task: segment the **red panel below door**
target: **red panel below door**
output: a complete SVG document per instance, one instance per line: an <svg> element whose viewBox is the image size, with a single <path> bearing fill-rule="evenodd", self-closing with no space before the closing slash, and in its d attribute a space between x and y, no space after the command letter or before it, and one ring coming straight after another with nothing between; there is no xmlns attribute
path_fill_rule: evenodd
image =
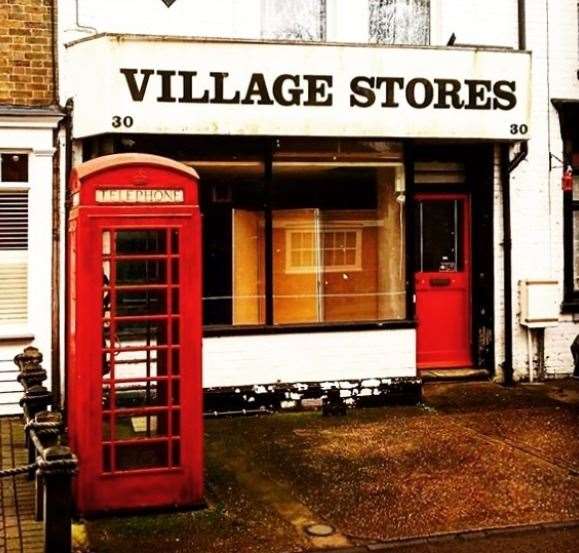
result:
<svg viewBox="0 0 579 553"><path fill-rule="evenodd" d="M465 367L471 365L469 322L468 295L467 276L463 273L418 273L416 277L417 311L418 326L417 339L417 368L450 367Z"/></svg>

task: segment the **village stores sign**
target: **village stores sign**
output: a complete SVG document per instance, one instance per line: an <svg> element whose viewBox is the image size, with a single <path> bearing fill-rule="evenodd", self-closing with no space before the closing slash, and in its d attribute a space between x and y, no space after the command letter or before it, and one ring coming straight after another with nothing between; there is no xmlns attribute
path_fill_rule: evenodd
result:
<svg viewBox="0 0 579 553"><path fill-rule="evenodd" d="M217 42L106 35L73 43L68 50L77 77L69 94L74 97L74 137L80 137L112 132L186 134L278 135L375 137L470 138L497 140L517 140L529 138L530 53L505 50L480 50L469 48L410 48L280 44L245 42ZM93 63L90 74L86 69L89 58Z"/></svg>

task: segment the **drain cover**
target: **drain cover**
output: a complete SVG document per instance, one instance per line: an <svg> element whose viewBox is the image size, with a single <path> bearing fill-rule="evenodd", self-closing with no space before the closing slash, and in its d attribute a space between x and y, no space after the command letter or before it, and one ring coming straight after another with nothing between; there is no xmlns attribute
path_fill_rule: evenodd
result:
<svg viewBox="0 0 579 553"><path fill-rule="evenodd" d="M324 524L312 524L305 527L305 532L313 536L320 537L324 537L332 535L336 531L332 526Z"/></svg>

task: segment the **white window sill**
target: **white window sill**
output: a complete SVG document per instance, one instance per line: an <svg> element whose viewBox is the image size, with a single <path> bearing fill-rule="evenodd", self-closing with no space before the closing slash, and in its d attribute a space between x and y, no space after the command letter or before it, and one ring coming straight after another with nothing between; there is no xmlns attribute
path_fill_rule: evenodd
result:
<svg viewBox="0 0 579 553"><path fill-rule="evenodd" d="M25 342L34 340L35 337L33 333L30 332L25 329L21 329L7 326L8 327L3 328L0 325L0 343L5 342Z"/></svg>

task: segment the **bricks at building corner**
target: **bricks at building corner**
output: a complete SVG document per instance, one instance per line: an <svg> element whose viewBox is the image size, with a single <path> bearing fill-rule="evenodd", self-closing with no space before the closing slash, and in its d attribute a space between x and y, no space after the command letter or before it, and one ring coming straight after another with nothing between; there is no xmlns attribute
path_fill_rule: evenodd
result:
<svg viewBox="0 0 579 553"><path fill-rule="evenodd" d="M27 106L46 106L54 103L55 89L53 78L53 2L49 0L0 0L0 82L0 105Z"/></svg>

